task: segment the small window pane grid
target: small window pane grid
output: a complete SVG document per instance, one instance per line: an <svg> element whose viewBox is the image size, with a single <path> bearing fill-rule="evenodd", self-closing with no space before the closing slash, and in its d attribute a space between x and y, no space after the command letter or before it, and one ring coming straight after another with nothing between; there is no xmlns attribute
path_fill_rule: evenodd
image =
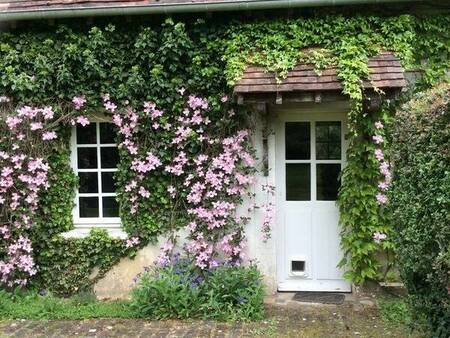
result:
<svg viewBox="0 0 450 338"><path fill-rule="evenodd" d="M74 170L79 178L79 187L76 193L76 197L77 201L74 213L75 223L86 223L86 221L100 223L119 223L119 208L116 198L116 188L114 180L114 174L117 170L117 166L119 159L117 146L114 142L115 131L113 130L114 126L110 123L102 122L92 122L86 127L78 126L74 128L73 147L73 164Z"/></svg>
<svg viewBox="0 0 450 338"><path fill-rule="evenodd" d="M306 122L285 122L285 173L286 201L336 201L337 195L340 184L339 177L343 162L342 158L343 140L342 121L310 121Z"/></svg>

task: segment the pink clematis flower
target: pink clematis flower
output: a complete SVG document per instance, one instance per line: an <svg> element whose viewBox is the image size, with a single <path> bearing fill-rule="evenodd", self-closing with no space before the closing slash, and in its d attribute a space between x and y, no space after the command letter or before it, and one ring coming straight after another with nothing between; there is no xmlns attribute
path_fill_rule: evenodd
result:
<svg viewBox="0 0 450 338"><path fill-rule="evenodd" d="M380 144L384 142L384 140L383 136L379 135L375 135L372 137L373 141L377 144Z"/></svg>
<svg viewBox="0 0 450 338"><path fill-rule="evenodd" d="M30 130L33 131L38 130L43 128L43 126L41 122L34 122L30 123Z"/></svg>
<svg viewBox="0 0 450 338"><path fill-rule="evenodd" d="M72 99L72 103L74 104L74 108L77 110L79 110L83 107L86 102L86 100L84 96L74 96Z"/></svg>
<svg viewBox="0 0 450 338"><path fill-rule="evenodd" d="M49 132L44 132L42 135L42 140L49 140L56 139L57 137L56 133L53 131L47 131Z"/></svg>
<svg viewBox="0 0 450 338"><path fill-rule="evenodd" d="M376 243L381 243L381 241L385 240L387 237L387 235L383 233L377 232L376 232L373 234L373 238Z"/></svg>
<svg viewBox="0 0 450 338"><path fill-rule="evenodd" d="M381 193L377 193L376 198L378 204L383 205L381 204L386 204L388 200L386 195L385 195Z"/></svg>
<svg viewBox="0 0 450 338"><path fill-rule="evenodd" d="M76 122L84 127L85 126L90 124L90 122L88 118L84 116L78 116L76 120Z"/></svg>

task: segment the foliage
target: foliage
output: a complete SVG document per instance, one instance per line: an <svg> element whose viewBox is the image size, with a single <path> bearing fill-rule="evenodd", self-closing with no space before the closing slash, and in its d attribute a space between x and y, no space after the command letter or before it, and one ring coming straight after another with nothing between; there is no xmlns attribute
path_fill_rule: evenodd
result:
<svg viewBox="0 0 450 338"><path fill-rule="evenodd" d="M53 294L41 295L33 291L10 293L0 289L0 319L19 319L42 320L48 319L55 320L77 320L95 318L133 318L134 314L128 301L97 301L94 296L83 294L79 294L67 299L56 297Z"/></svg>
<svg viewBox="0 0 450 338"><path fill-rule="evenodd" d="M201 272L187 260L179 259L170 266L155 268L143 273L140 277L132 294L132 308L142 317L162 319L169 318L198 318L226 320L252 320L261 319L263 315L263 298L264 292L261 280L261 275L256 266L239 266L223 265L210 270Z"/></svg>
<svg viewBox="0 0 450 338"><path fill-rule="evenodd" d="M348 163L341 176L342 182L338 202L341 212L340 221L344 225L341 242L343 247L346 251L340 266L350 266L346 274L347 278L357 283L361 283L365 280L379 277L379 263L375 256L381 250L392 250L392 242L388 240L378 241L374 238L375 234L383 234L389 238L391 234L390 219L390 214L384 205L377 203L378 187L380 180L380 164L375 156L377 148L387 160L388 154L381 151L381 147L389 148L385 145L379 145L374 142L371 135L385 136L386 130L376 128L376 123L388 124L389 118L389 111L382 111L359 117L358 122L359 137L351 138L347 155ZM387 141L388 137L384 137L383 144Z"/></svg>
<svg viewBox="0 0 450 338"><path fill-rule="evenodd" d="M383 321L388 322L395 325L407 325L411 324L411 315L407 303L404 299L401 298L397 299L380 299L377 303L379 312Z"/></svg>
<svg viewBox="0 0 450 338"><path fill-rule="evenodd" d="M88 237L82 238L72 238L66 239L60 236L52 236L48 242L36 242L37 253L36 262L50 263L39 265L39 274L34 282L44 290L50 290L56 294L60 295L67 296L81 292L86 292L90 291L90 287L99 279L115 264L124 256L129 255L135 251L126 247L123 240L110 237L106 231L101 229L92 229ZM39 250L42 244L47 245L41 250ZM37 236L34 238L41 238Z"/></svg>
<svg viewBox="0 0 450 338"><path fill-rule="evenodd" d="M409 302L417 319L426 318L430 337L446 337L450 331L450 262L449 258L450 246L450 120L450 85L443 83L430 90L419 94L406 104L396 116L392 155L395 178L391 196L396 239L396 249L401 275L409 294Z"/></svg>
<svg viewBox="0 0 450 338"><path fill-rule="evenodd" d="M378 277L376 253L381 246L372 239L374 232L389 234L389 214L375 202L380 169L373 155L373 124L383 116L373 115L368 120L363 108L364 90L361 85L368 74L367 59L385 48L394 51L406 69L417 68L426 71L421 86L427 86L444 74L449 65L448 16L419 17L408 15L385 17L369 15L344 16L339 14L329 15L321 13L288 19L228 21L191 20L176 23L169 19L162 23L135 25L120 23L94 27L36 25L32 31L16 31L0 35L0 88L15 103L64 106L75 96L84 95L87 101L86 112L97 111L103 95L108 94L121 107L126 106L125 99L137 110L136 103L152 102L168 116L176 116L184 104L178 92L182 87L209 101L211 119L222 128L218 135L232 135L248 113L237 108L233 117L226 115L225 107L217 100L229 91L249 61L276 72L281 79L300 59L312 62L319 71L328 65L335 64L345 92L353 102L349 118L350 135L349 164L342 175L343 183L339 198L343 236L342 244L348 261L348 277L356 282ZM49 277L62 294L89 287L89 272L99 265L104 273L121 256L133 253L158 235L183 224L185 219L181 212L176 221L168 220L166 211L175 209L168 202L164 181L167 177L146 177L147 184L156 186L151 202L158 204L158 208L150 207L150 203L140 208L139 219L127 219L128 215L123 209L123 216L130 236L142 236L138 246L127 250L113 240L102 237L100 246L108 253L102 260L102 253L94 250L92 256L83 251L88 240L68 240L60 238L59 234L71 228L70 211L73 196L60 185L53 186L41 197L43 217L33 234L38 250L37 263L43 273L37 281L44 286ZM49 176L56 182L60 179L72 188L76 182L67 164L68 150L62 145L57 145ZM117 173L121 184L129 181L128 159L123 152L125 166ZM388 249L389 240L382 243L381 248ZM72 263L78 259L84 263L74 267ZM312 48L311 51L298 52L304 48ZM58 255L59 264L53 264ZM161 213L153 213L160 207Z"/></svg>

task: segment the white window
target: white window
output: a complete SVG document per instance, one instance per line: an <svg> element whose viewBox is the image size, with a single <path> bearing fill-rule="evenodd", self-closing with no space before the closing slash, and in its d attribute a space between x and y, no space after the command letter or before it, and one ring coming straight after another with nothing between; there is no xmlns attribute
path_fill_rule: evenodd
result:
<svg viewBox="0 0 450 338"><path fill-rule="evenodd" d="M85 127L78 125L72 129L72 144L71 159L73 170L79 178L79 186L76 191L76 198L73 213L75 228L78 229L97 227L108 228L120 228L119 207L116 198L116 188L114 177L119 159L117 146L115 143L115 128L112 123L104 122L92 122Z"/></svg>

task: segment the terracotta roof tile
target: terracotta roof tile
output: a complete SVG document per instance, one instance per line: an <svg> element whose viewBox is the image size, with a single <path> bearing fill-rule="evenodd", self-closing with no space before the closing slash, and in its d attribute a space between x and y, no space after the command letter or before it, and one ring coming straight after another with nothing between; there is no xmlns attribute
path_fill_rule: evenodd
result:
<svg viewBox="0 0 450 338"><path fill-rule="evenodd" d="M299 64L289 71L285 79L278 83L275 74L270 72L266 72L264 68L252 66L247 67L241 79L235 84L234 93L256 93L279 92L302 91L311 91L342 90L342 85L337 76L337 72L335 67L331 67L324 70L319 74L315 72L313 65ZM369 88L377 87L380 88L401 88L406 86L403 69L400 64L399 60L391 53L386 52L374 57L370 58L368 63L370 74L369 80L363 82L364 87Z"/></svg>

